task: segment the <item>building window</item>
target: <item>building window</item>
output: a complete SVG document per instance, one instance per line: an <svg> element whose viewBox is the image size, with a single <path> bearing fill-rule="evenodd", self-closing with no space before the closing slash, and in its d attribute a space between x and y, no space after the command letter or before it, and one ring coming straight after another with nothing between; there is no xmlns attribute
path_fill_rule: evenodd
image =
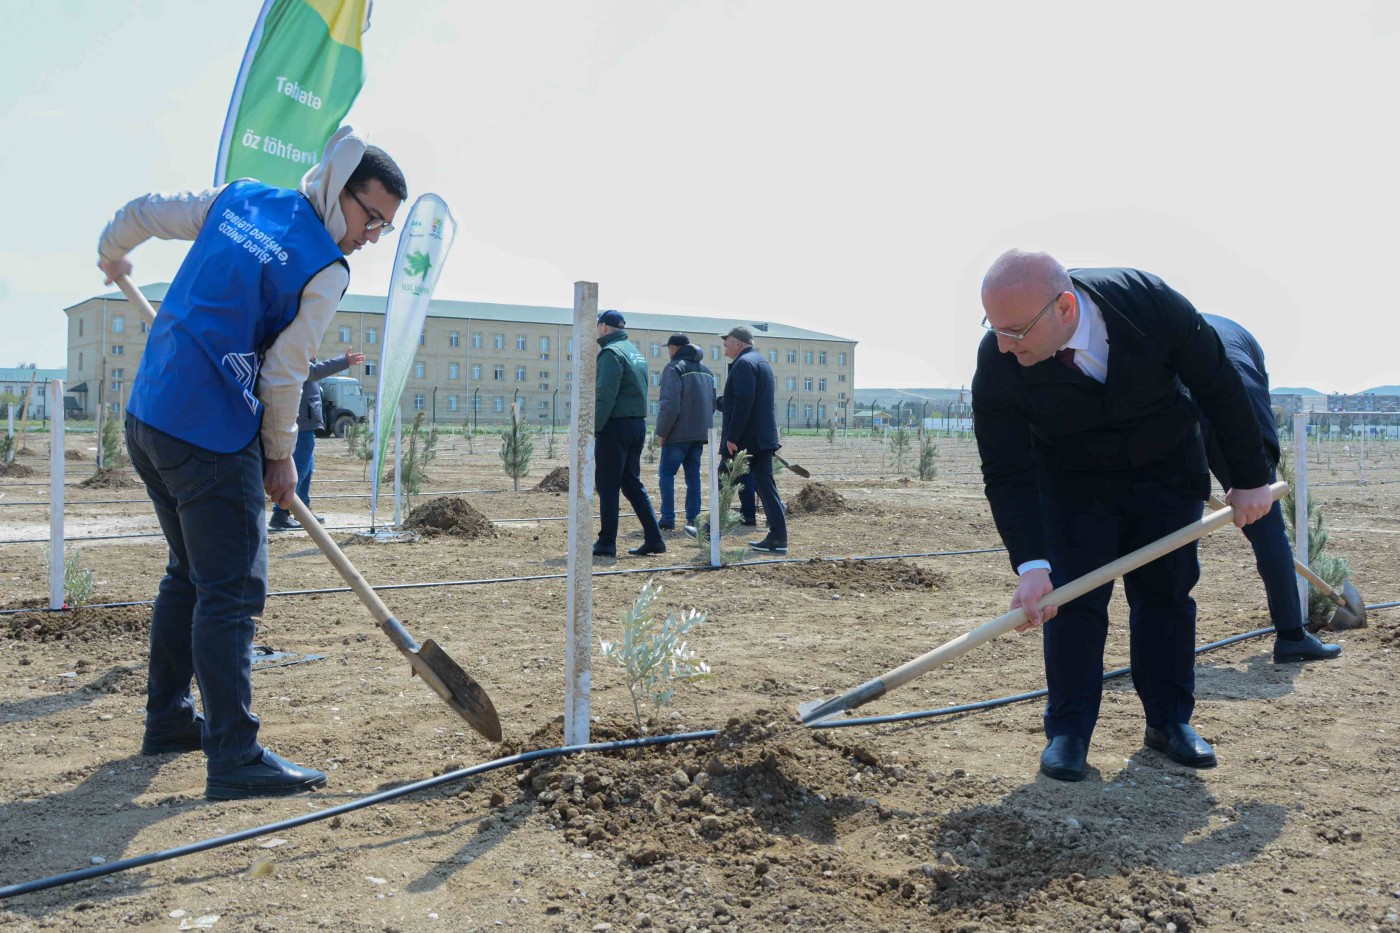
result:
<svg viewBox="0 0 1400 933"><path fill-rule="evenodd" d="M574 351L574 341L572 337L567 338L566 345L566 352L571 355Z"/></svg>
<svg viewBox="0 0 1400 933"><path fill-rule="evenodd" d="M807 392L811 392L813 388L813 381L811 377L805 377L803 381L803 390Z"/></svg>
<svg viewBox="0 0 1400 933"><path fill-rule="evenodd" d="M838 381L843 383L847 381L847 374L841 373L838 377Z"/></svg>
<svg viewBox="0 0 1400 933"><path fill-rule="evenodd" d="M768 354L768 359L770 363L777 363L777 351L769 349Z"/></svg>
<svg viewBox="0 0 1400 933"><path fill-rule="evenodd" d="M124 377L124 368L115 368L111 370L111 375L114 380L122 380Z"/></svg>
<svg viewBox="0 0 1400 933"><path fill-rule="evenodd" d="M721 356L721 346L712 346L711 351L712 360L719 360Z"/></svg>
<svg viewBox="0 0 1400 933"><path fill-rule="evenodd" d="M522 351L526 350L527 338L525 335L518 335L516 339L516 348L518 351Z"/></svg>
<svg viewBox="0 0 1400 933"><path fill-rule="evenodd" d="M459 403L457 395L449 395L447 399L448 405L448 410L451 412L455 412L459 410Z"/></svg>
<svg viewBox="0 0 1400 933"><path fill-rule="evenodd" d="M78 336L81 338L84 334L84 319L79 317L78 322Z"/></svg>
<svg viewBox="0 0 1400 933"><path fill-rule="evenodd" d="M843 352L838 354L838 365L846 366L847 360L847 354Z"/></svg>
<svg viewBox="0 0 1400 933"><path fill-rule="evenodd" d="M449 379L455 380L459 378L460 368L458 362L449 362Z"/></svg>
<svg viewBox="0 0 1400 933"><path fill-rule="evenodd" d="M810 422L813 414L813 407L811 404L803 405L803 415L804 419Z"/></svg>
<svg viewBox="0 0 1400 933"><path fill-rule="evenodd" d="M377 374L377 361L371 360L366 360L364 364L364 370L365 376L373 376Z"/></svg>
<svg viewBox="0 0 1400 933"><path fill-rule="evenodd" d="M378 329L373 327L369 327L365 329L365 345L374 345L378 343Z"/></svg>
<svg viewBox="0 0 1400 933"><path fill-rule="evenodd" d="M505 411L504 397L500 396L495 396L493 399L493 410L499 413Z"/></svg>
<svg viewBox="0 0 1400 933"><path fill-rule="evenodd" d="M814 356L813 351L804 351L804 364L809 366L813 364L813 360Z"/></svg>
<svg viewBox="0 0 1400 933"><path fill-rule="evenodd" d="M493 341L494 349L499 350L504 350L504 341L505 339L503 334L493 335Z"/></svg>
<svg viewBox="0 0 1400 933"><path fill-rule="evenodd" d="M818 405L817 410L817 414L818 422L826 418L826 405Z"/></svg>
<svg viewBox="0 0 1400 933"><path fill-rule="evenodd" d="M661 346L658 342L654 341L650 345L650 354L652 357L656 357L660 356Z"/></svg>
<svg viewBox="0 0 1400 933"><path fill-rule="evenodd" d="M546 380L550 378L550 373L547 371L539 371L539 379Z"/></svg>
<svg viewBox="0 0 1400 933"><path fill-rule="evenodd" d="M351 328L348 326L340 326L338 329L338 339L341 344L348 344L351 340Z"/></svg>
<svg viewBox="0 0 1400 933"><path fill-rule="evenodd" d="M787 377L786 383L786 387L788 391L796 391L796 377Z"/></svg>
<svg viewBox="0 0 1400 933"><path fill-rule="evenodd" d="M471 344L474 349L480 349L482 344L482 334L479 332L473 332L471 339Z"/></svg>
<svg viewBox="0 0 1400 933"><path fill-rule="evenodd" d="M654 400L650 402L650 411L651 415L656 416L659 412L659 402Z"/></svg>
<svg viewBox="0 0 1400 933"><path fill-rule="evenodd" d="M650 384L653 386L659 386L660 382L660 374L656 372L652 372L650 375Z"/></svg>
<svg viewBox="0 0 1400 933"><path fill-rule="evenodd" d="M112 333L124 333L124 316L114 316L112 319Z"/></svg>
<svg viewBox="0 0 1400 933"><path fill-rule="evenodd" d="M471 369L471 379L475 381L480 381L482 376L482 368L481 364L472 364Z"/></svg>
<svg viewBox="0 0 1400 933"><path fill-rule="evenodd" d="M124 355L124 345L114 345L110 347L111 351L111 355L118 356Z"/></svg>
<svg viewBox="0 0 1400 933"><path fill-rule="evenodd" d="M824 377L818 380L818 391L823 392L827 391L827 381Z"/></svg>
<svg viewBox="0 0 1400 933"><path fill-rule="evenodd" d="M83 353L81 350L79 353L79 364L78 368L80 371L84 368L83 359ZM13 393L13 388L9 390Z"/></svg>
<svg viewBox="0 0 1400 933"><path fill-rule="evenodd" d="M546 383L540 383L539 386L540 391L545 391L545 392L549 391L549 383L545 382Z"/></svg>
<svg viewBox="0 0 1400 933"><path fill-rule="evenodd" d="M139 329L140 333L144 334L148 333L149 329L149 324L143 319L140 323Z"/></svg>
<svg viewBox="0 0 1400 933"><path fill-rule="evenodd" d="M504 381L504 365L498 364L493 367L493 381Z"/></svg>
<svg viewBox="0 0 1400 933"><path fill-rule="evenodd" d="M826 351L820 351L818 355L818 363L821 365L826 365L828 361Z"/></svg>
<svg viewBox="0 0 1400 933"><path fill-rule="evenodd" d="M426 374L426 367L424 362L415 362L414 367L414 378L425 378Z"/></svg>
<svg viewBox="0 0 1400 933"><path fill-rule="evenodd" d="M425 398L423 393L416 393L413 398L413 407L415 411L420 411L424 409Z"/></svg>
<svg viewBox="0 0 1400 933"><path fill-rule="evenodd" d="M426 329L420 331L420 337L418 342L419 346L426 346Z"/></svg>
<svg viewBox="0 0 1400 933"><path fill-rule="evenodd" d="M515 369L515 380L518 382L522 382L526 381L527 375L526 367L520 366Z"/></svg>
<svg viewBox="0 0 1400 933"><path fill-rule="evenodd" d="M460 347L460 337L458 331L450 331L449 338L449 347Z"/></svg>
<svg viewBox="0 0 1400 933"><path fill-rule="evenodd" d="M796 351L792 350L788 350L786 354L786 362L789 364L796 364Z"/></svg>
<svg viewBox="0 0 1400 933"><path fill-rule="evenodd" d="M550 349L550 338L547 336L543 336L539 338L539 349L542 354L547 354Z"/></svg>

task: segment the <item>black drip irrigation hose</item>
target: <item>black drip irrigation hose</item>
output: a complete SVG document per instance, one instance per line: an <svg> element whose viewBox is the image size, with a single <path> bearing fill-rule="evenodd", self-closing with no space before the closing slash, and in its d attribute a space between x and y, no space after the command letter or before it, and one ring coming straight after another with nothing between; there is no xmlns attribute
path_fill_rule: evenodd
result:
<svg viewBox="0 0 1400 933"><path fill-rule="evenodd" d="M643 573L694 572L777 564L807 563L813 561L840 563L844 561L859 562L911 558L958 556L1002 552L1006 548L984 548L968 550L846 557L798 558L777 558L746 561L713 567L709 565L681 565L597 571L591 572L594 577ZM482 585L516 582L526 582L567 578L567 572L507 577L378 585L369 587L376 592L393 590ZM354 592L349 586L268 592L267 597L321 595ZM84 608L113 608L152 605L155 599L135 601L85 604ZM42 607L0 610L0 616L33 612L64 612L73 610Z"/></svg>
<svg viewBox="0 0 1400 933"><path fill-rule="evenodd" d="M0 900L105 876L279 832L383 803L502 768L579 753L617 751L711 739L720 733L718 729L536 750L496 759L377 793L326 809L157 852L20 883L0 887ZM954 706L892 715L824 721L807 728L828 729L868 726L917 720L996 708L1045 696L1048 690L1040 690ZM1273 632L1271 627L1249 631L1195 648L1195 655ZM1131 672L1125 666L1102 675L1105 682Z"/></svg>
<svg viewBox="0 0 1400 933"><path fill-rule="evenodd" d="M148 503L150 500L146 498L135 498L131 499L74 499L65 501L65 505L128 504ZM475 494L499 494L508 491L495 489L477 489L473 490L449 490L425 492L417 495L425 497L436 496ZM318 494L315 499L333 499L372 498L373 493L339 494ZM0 506L49 506L49 500L26 500L10 502L0 501ZM388 495L385 490L381 490L380 496Z"/></svg>

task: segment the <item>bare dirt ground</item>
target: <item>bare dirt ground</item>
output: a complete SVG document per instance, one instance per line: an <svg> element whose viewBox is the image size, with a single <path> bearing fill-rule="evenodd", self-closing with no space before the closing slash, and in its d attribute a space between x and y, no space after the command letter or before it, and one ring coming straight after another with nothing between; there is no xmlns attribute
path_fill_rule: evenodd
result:
<svg viewBox="0 0 1400 933"><path fill-rule="evenodd" d="M1399 610L1375 611L1369 628L1327 637L1345 644L1339 661L1307 666L1272 664L1269 637L1245 641L1200 656L1195 727L1217 747L1219 768L1192 772L1143 747L1141 708L1126 678L1109 682L1086 782L1067 786L1036 775L1042 739L1038 701L881 727L795 729L796 704L853 687L1004 611L1014 581L1002 552L864 562L768 564L701 572L694 541L675 535L665 556L596 562L596 570L659 568L665 608L699 607L710 615L691 640L715 676L680 689L652 732L722 729L716 738L635 752L577 756L494 771L381 805L115 875L0 901L0 929L63 930L702 930L1369 930L1400 926ZM325 660L257 671L253 677L264 742L287 757L331 772L325 791L276 801L205 802L202 755L140 757L147 606L0 616L0 884L12 884L158 851L343 804L371 793L562 740L565 582L549 580L382 591L381 596L415 636L434 638L490 692L505 728L501 747L480 740L421 684L350 593L271 597L260 625L259 643ZM940 438L939 479L908 480L873 441L798 437L783 452L844 498L848 510L791 517L791 558L970 550L998 546L968 440ZM446 535L351 547L346 551L374 585L563 574L566 497L547 491L509 492L491 438L448 443L429 473L431 490L459 492L495 523L494 538ZM1313 467L1311 496L1325 506L1334 548L1352 561L1357 587L1370 603L1394 600L1400 525L1400 451L1373 445L1364 486L1339 446ZM862 709L871 715L942 707L1042 688L1039 634L1003 637ZM1262 590L1244 539L1229 528L1202 542L1199 642L1267 626ZM96 602L150 600L165 563L160 538L125 537L80 543L83 564L96 570ZM78 489L93 465L69 463L66 516L69 536L149 534L155 523L139 489ZM319 443L314 504L341 541L367 526L365 505L363 472L334 440ZM0 481L0 542L47 537L47 460L31 460L39 475ZM303 533L270 541L270 583L274 592L341 586L341 581ZM42 543L0 543L0 609L42 605L46 586ZM594 740L633 736L632 703L616 673L594 657ZM595 577L595 636L611 637L647 574ZM1127 664L1125 607L1116 597L1107 663ZM538 461L522 487L534 486L559 461ZM778 481L787 500L804 484L787 472ZM641 535L625 516L622 537Z"/></svg>

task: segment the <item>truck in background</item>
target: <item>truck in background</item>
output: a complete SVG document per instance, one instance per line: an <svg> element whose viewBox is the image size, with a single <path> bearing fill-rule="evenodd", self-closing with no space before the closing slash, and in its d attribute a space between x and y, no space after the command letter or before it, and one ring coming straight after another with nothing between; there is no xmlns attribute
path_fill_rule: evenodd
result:
<svg viewBox="0 0 1400 933"><path fill-rule="evenodd" d="M329 376L320 380L324 425L318 433L322 436L344 437L353 423L362 423L366 420L367 402L358 379L348 376Z"/></svg>

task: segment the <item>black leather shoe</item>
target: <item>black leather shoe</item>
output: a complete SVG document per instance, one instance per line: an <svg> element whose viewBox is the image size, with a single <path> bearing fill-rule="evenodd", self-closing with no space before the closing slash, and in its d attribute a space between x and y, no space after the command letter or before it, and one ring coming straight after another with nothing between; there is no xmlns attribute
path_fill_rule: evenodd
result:
<svg viewBox="0 0 1400 933"><path fill-rule="evenodd" d="M1305 632L1302 640L1287 640L1276 638L1274 643L1273 652L1274 662L1281 663L1332 659L1339 656L1342 650L1340 645L1324 643L1313 634Z"/></svg>
<svg viewBox="0 0 1400 933"><path fill-rule="evenodd" d="M629 549L628 553L633 556L642 557L657 554L665 553L666 549L666 545L664 541L645 543L637 548Z"/></svg>
<svg viewBox="0 0 1400 933"><path fill-rule="evenodd" d="M1201 738L1189 724L1180 723L1164 725L1160 727L1146 726L1144 741L1147 747L1163 753L1180 764L1195 768L1208 768L1216 766L1217 758L1211 746Z"/></svg>
<svg viewBox="0 0 1400 933"><path fill-rule="evenodd" d="M144 756L150 756L166 754L176 754L202 750L202 730L204 718L197 715L188 728L178 732L166 734L154 734L147 732L144 736L140 752Z"/></svg>
<svg viewBox="0 0 1400 933"><path fill-rule="evenodd" d="M664 531L674 531L676 527L675 522L659 522L658 525L659 530Z"/></svg>
<svg viewBox="0 0 1400 933"><path fill-rule="evenodd" d="M752 520L741 520L740 525L747 527L757 527L757 519Z"/></svg>
<svg viewBox="0 0 1400 933"><path fill-rule="evenodd" d="M209 799L227 800L290 795L321 787L327 783L327 774L318 770L301 767L280 757L268 749L263 749L261 755L249 763L237 768L208 774L205 795Z"/></svg>
<svg viewBox="0 0 1400 933"><path fill-rule="evenodd" d="M290 514L278 513L274 513L268 524L268 530L275 532L294 530L301 530L301 525Z"/></svg>
<svg viewBox="0 0 1400 933"><path fill-rule="evenodd" d="M611 547L595 543L592 550L593 557L616 557L616 547Z"/></svg>
<svg viewBox="0 0 1400 933"><path fill-rule="evenodd" d="M684 526L683 531L686 535L692 538L698 538L698 529L693 523Z"/></svg>
<svg viewBox="0 0 1400 933"><path fill-rule="evenodd" d="M767 537L764 540L756 542L749 542L748 545L752 550L766 553L783 554L787 554L787 543L776 543Z"/></svg>
<svg viewBox="0 0 1400 933"><path fill-rule="evenodd" d="M1088 743L1085 739L1076 736L1062 735L1051 738L1041 756L1040 772L1057 781L1074 782L1083 780L1086 771Z"/></svg>

